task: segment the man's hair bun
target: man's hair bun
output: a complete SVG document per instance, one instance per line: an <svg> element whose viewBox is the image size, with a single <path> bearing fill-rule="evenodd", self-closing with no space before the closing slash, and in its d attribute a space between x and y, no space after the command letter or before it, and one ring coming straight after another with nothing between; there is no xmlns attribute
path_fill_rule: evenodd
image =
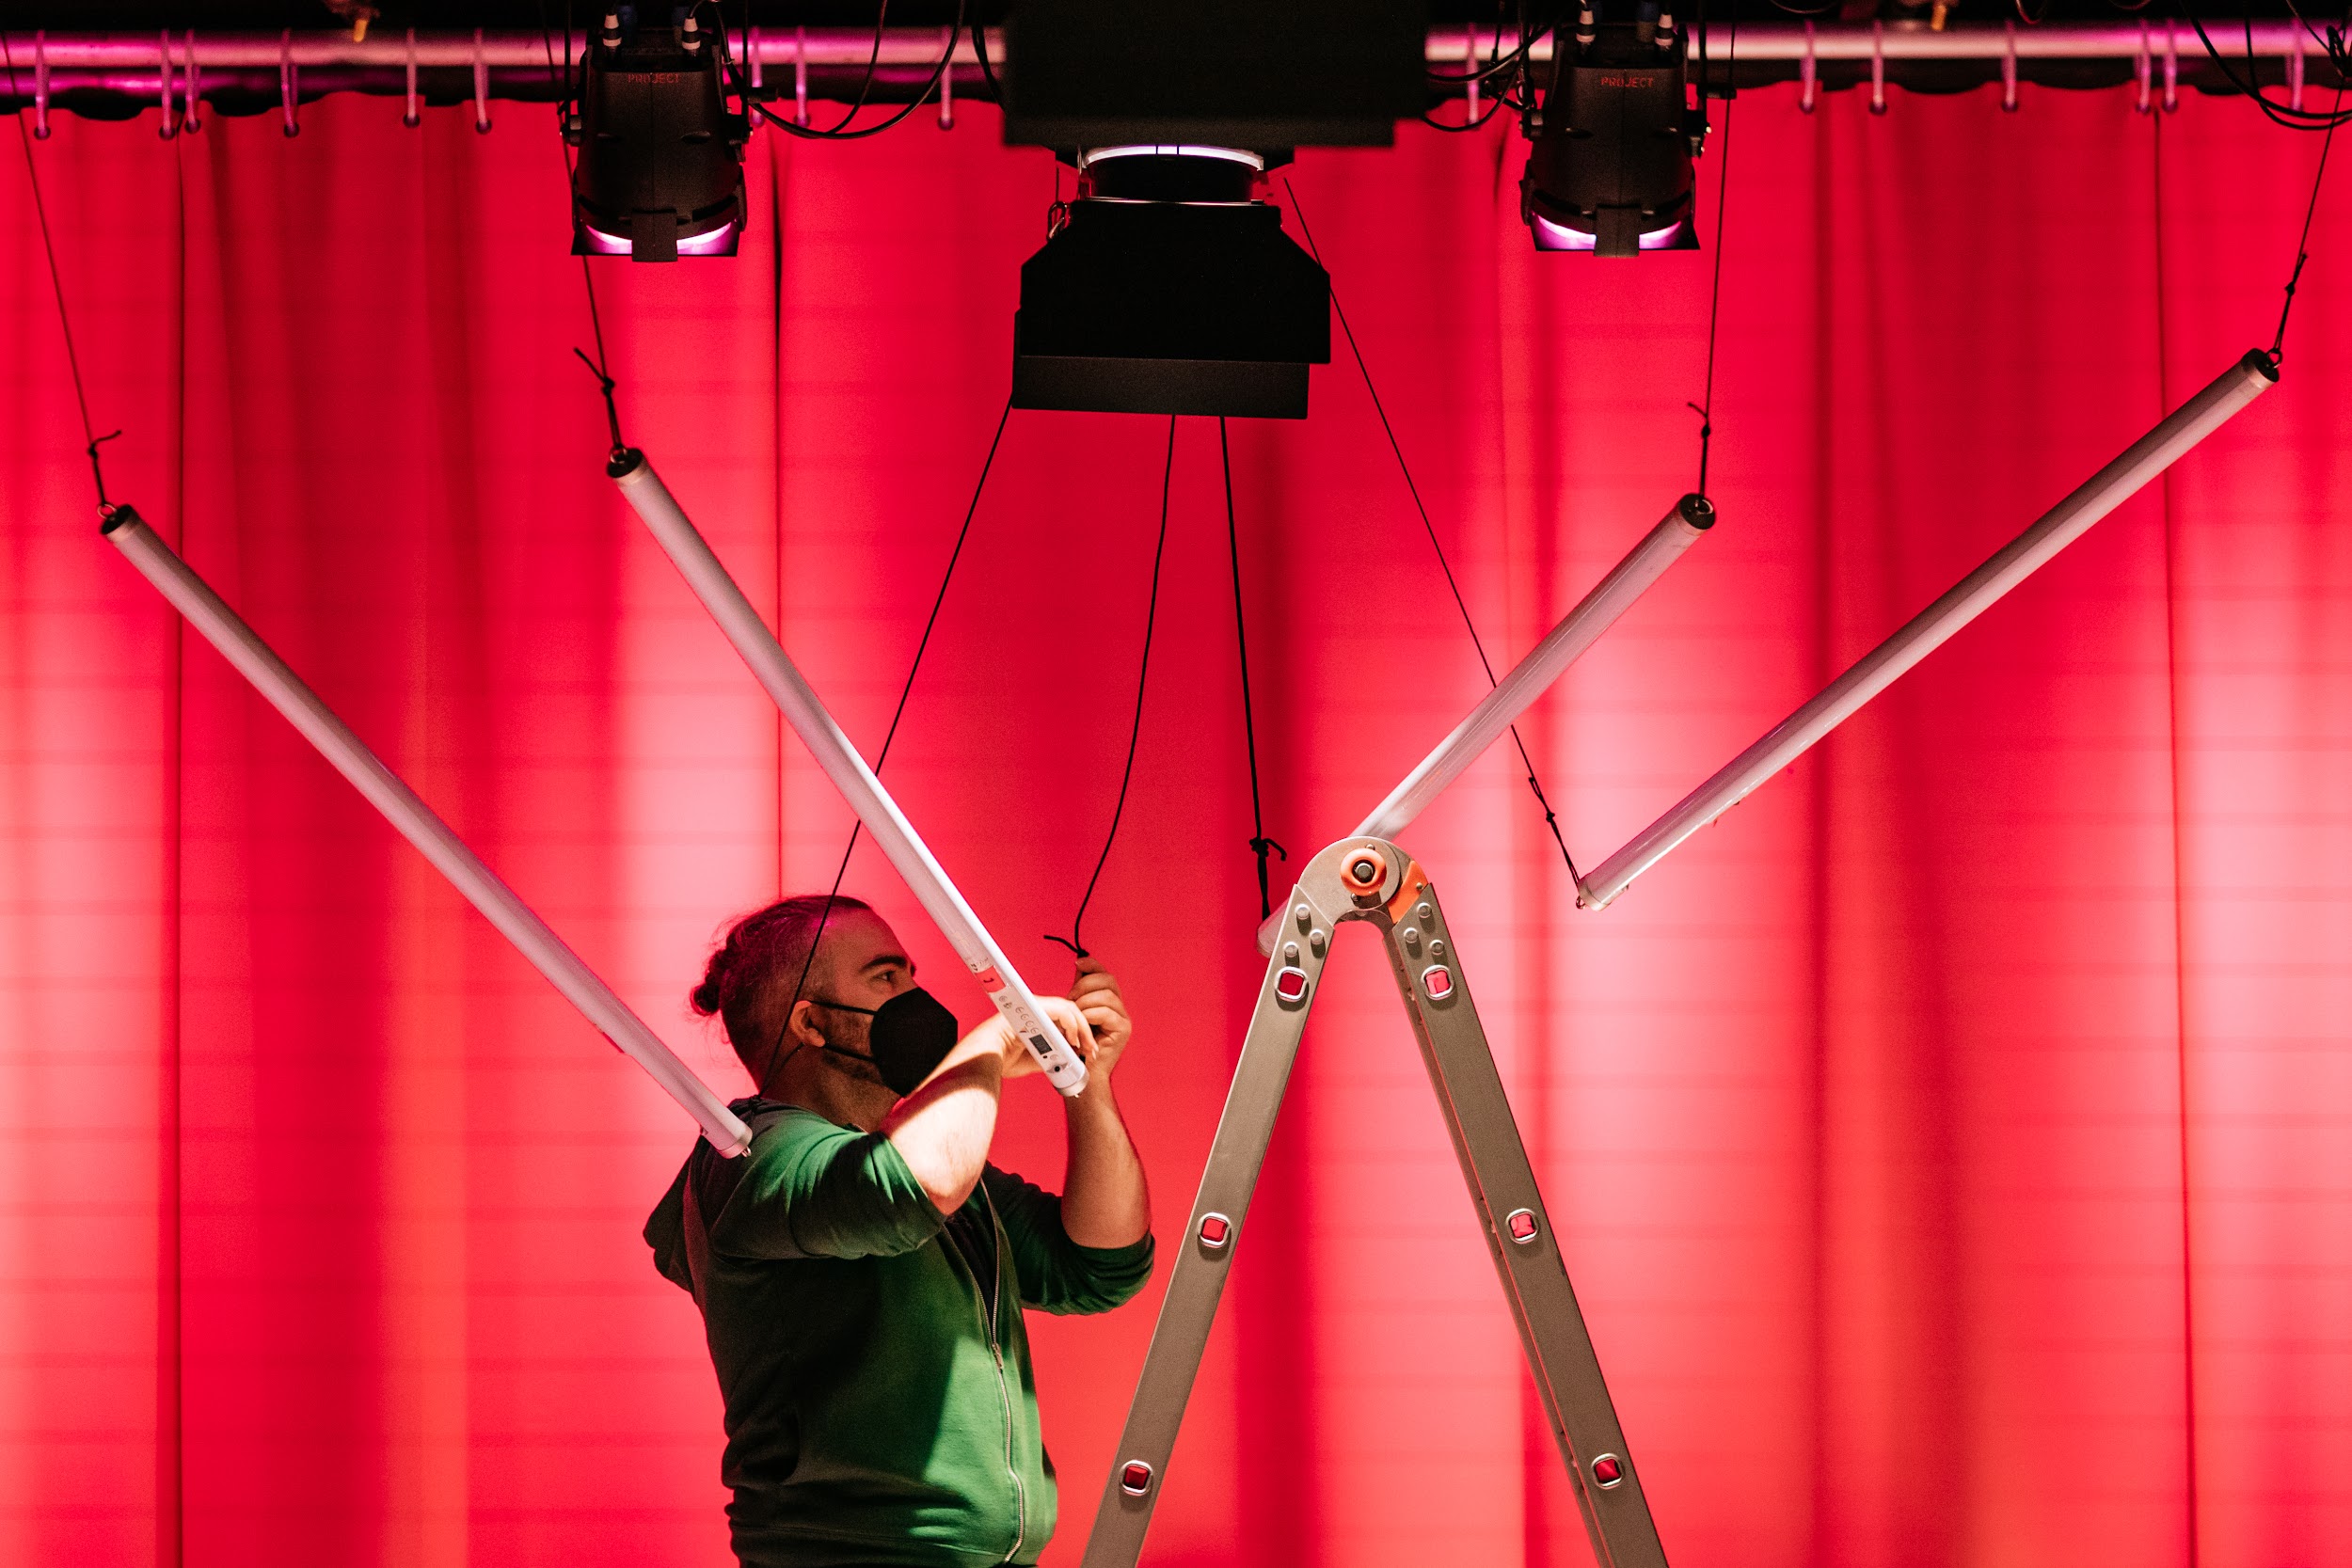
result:
<svg viewBox="0 0 2352 1568"><path fill-rule="evenodd" d="M870 910L866 902L845 895L803 895L783 899L737 919L708 960L703 979L689 994L689 1005L698 1016L720 1016L737 1055L761 1085L772 1064L778 1033L794 1002L825 923L848 911Z"/></svg>

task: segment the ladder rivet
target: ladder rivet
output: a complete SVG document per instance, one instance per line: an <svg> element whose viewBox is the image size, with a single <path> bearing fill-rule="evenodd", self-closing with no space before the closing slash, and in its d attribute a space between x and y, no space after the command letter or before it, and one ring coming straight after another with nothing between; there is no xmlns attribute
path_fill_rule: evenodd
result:
<svg viewBox="0 0 2352 1568"><path fill-rule="evenodd" d="M1602 1489L1614 1488L1626 1478L1623 1461L1616 1455L1604 1453L1592 1462L1590 1469L1597 1486Z"/></svg>
<svg viewBox="0 0 2352 1568"><path fill-rule="evenodd" d="M1122 1491L1132 1496L1141 1497L1150 1490L1153 1473L1151 1465L1141 1461L1129 1461L1122 1467L1120 1473L1120 1486Z"/></svg>
<svg viewBox="0 0 2352 1568"><path fill-rule="evenodd" d="M1327 942L1327 933L1319 927L1310 930L1309 937L1310 943L1313 950L1319 954L1323 951Z"/></svg>
<svg viewBox="0 0 2352 1568"><path fill-rule="evenodd" d="M1302 902L1295 906L1293 912L1295 918L1303 928L1311 923L1312 913L1311 907Z"/></svg>
<svg viewBox="0 0 2352 1568"><path fill-rule="evenodd" d="M1412 946L1417 945L1421 939L1421 934L1418 928L1407 925L1400 933L1402 940L1406 945Z"/></svg>
<svg viewBox="0 0 2352 1568"><path fill-rule="evenodd" d="M1535 1216L1529 1209L1519 1209L1512 1212L1505 1218L1505 1228L1513 1243L1523 1245L1533 1243L1540 1231Z"/></svg>
<svg viewBox="0 0 2352 1568"><path fill-rule="evenodd" d="M1433 920L1435 911L1432 905L1426 902L1422 902L1417 907L1416 913L1417 917L1425 924Z"/></svg>

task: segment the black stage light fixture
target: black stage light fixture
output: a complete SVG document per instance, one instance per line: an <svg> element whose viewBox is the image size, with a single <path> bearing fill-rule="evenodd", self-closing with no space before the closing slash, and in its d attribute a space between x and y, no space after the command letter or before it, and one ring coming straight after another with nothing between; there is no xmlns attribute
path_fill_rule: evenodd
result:
<svg viewBox="0 0 2352 1568"><path fill-rule="evenodd" d="M1686 59L1671 16L1650 0L1632 22L1597 23L1591 8L1583 9L1572 39L1564 37L1555 54L1551 82L1527 129L1533 144L1522 178L1522 214L1538 250L1579 250L1627 258L1646 250L1696 249L1693 163L1707 129L1702 110L1689 103Z"/></svg>
<svg viewBox="0 0 2352 1568"><path fill-rule="evenodd" d="M728 113L723 92L718 40L698 24L695 8L616 6L584 49L580 103L565 120L565 139L579 150L572 183L576 255L625 254L646 262L736 254L746 212L740 162L749 133L747 116Z"/></svg>
<svg viewBox="0 0 2352 1568"><path fill-rule="evenodd" d="M1075 155L1080 193L1057 216L1046 245L1024 263L1014 330L1012 402L1023 408L1302 419L1307 412L1308 365L1330 362L1329 275L1283 232L1279 212L1255 194L1269 159L1246 150L1199 145L1124 145L1095 148Z"/></svg>
<svg viewBox="0 0 2352 1568"><path fill-rule="evenodd" d="M1270 149L1317 145L1391 145L1396 119L1419 116L1428 103L1425 61L1427 0L1190 0L1175 5L1144 5L1108 0L1017 0L1006 21L1005 136L1008 143L1067 149L1150 143Z"/></svg>

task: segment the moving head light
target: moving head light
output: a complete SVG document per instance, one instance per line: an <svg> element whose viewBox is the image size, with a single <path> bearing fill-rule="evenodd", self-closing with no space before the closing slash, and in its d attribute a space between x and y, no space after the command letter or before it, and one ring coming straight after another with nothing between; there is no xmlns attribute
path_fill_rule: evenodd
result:
<svg viewBox="0 0 2352 1568"><path fill-rule="evenodd" d="M615 7L585 48L580 103L565 121L565 139L580 150L572 180L576 255L626 254L639 261L673 261L683 256L735 256L746 214L740 163L749 134L748 117L728 113L723 94L718 42L699 27L691 6L679 15L663 7Z"/></svg>
<svg viewBox="0 0 2352 1568"><path fill-rule="evenodd" d="M1329 275L1283 233L1279 212L1254 194L1269 160L1252 151L1212 146L1127 145L1096 148L1076 155L1081 185L1041 249L1024 263L1014 329L1013 404L1028 408L1300 419L1307 411L1308 365L1330 361Z"/></svg>
<svg viewBox="0 0 2352 1568"><path fill-rule="evenodd" d="M1645 250L1695 249L1693 159L1705 140L1704 112L1689 105L1686 58L1671 17L1651 0L1634 23L1597 23L1589 7L1582 11L1572 40L1564 37L1554 57L1552 81L1528 131L1534 143L1521 179L1522 214L1538 250L1581 250L1629 258Z"/></svg>

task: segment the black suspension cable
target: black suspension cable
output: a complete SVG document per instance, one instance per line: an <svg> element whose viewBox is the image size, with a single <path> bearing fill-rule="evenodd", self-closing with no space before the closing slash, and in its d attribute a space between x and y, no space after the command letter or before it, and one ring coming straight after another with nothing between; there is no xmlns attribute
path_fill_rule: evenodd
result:
<svg viewBox="0 0 2352 1568"><path fill-rule="evenodd" d="M609 359L588 257L584 254L578 258L596 350L594 359L577 346L572 350L597 380L606 409L612 459L619 462L628 451L615 402L616 383L609 369ZM564 18L565 59L560 68L555 57L552 33L543 4L539 7L543 43L550 84L560 87L556 110L559 134L567 123L573 94L570 51L571 13L568 2ZM560 134L557 144L566 173L566 190L571 188L575 172L573 154L568 139Z"/></svg>
<svg viewBox="0 0 2352 1568"><path fill-rule="evenodd" d="M2296 258L2283 290L2284 297L2273 342L2266 355L2275 370L2282 364L2284 339L2299 279L2309 259L2308 243L2332 140L2340 117L2332 114L2323 142L2304 222L2298 241ZM2345 87L2340 85L2336 92L2336 104L2340 112Z"/></svg>
<svg viewBox="0 0 2352 1568"><path fill-rule="evenodd" d="M1044 939L1067 948L1079 959L1090 956L1082 940L1082 922L1117 836L1129 790L1139 739L1156 615L1156 601L1168 529L1177 417L1171 416L1164 470L1161 514L1147 601L1147 615L1129 745L1108 832L1073 919L1069 939L1048 934Z"/></svg>
<svg viewBox="0 0 2352 1568"><path fill-rule="evenodd" d="M1331 292L1332 307L1438 563L1490 688L1498 681L1415 481L1334 287ZM1580 878L1556 816L1540 783L1531 755L1515 723L1509 727L1531 790L1538 803L1573 881ZM1319 249L1287 175L1283 182L1311 255L1321 265Z"/></svg>
<svg viewBox="0 0 2352 1568"><path fill-rule="evenodd" d="M1262 920L1271 915L1268 854L1279 854L1286 863L1288 854L1281 845L1265 835L1263 816L1261 786L1248 669L1243 593L1226 418L1219 416L1218 429L1231 556L1242 701L1254 831L1248 843L1255 858Z"/></svg>
<svg viewBox="0 0 2352 1568"><path fill-rule="evenodd" d="M103 436L95 435L73 336L54 241L47 215L29 129L21 111L16 118L34 204L56 299L56 310L96 494L99 514L103 516L112 514L103 481L100 446L123 435L119 429ZM0 31L0 60L5 60L11 99L18 97L12 52L5 31Z"/></svg>
<svg viewBox="0 0 2352 1568"><path fill-rule="evenodd" d="M1712 425L1711 413L1724 251L1725 247L1724 217L1727 198L1732 115L1736 97L1736 57L1738 19L1735 8L1726 55L1726 77L1712 278L1710 293L1703 401L1687 404L1701 417L1696 493L1707 497ZM1705 26L1702 13L1701 34L1703 61L1705 53ZM1702 83L1702 103L1706 92Z"/></svg>
<svg viewBox="0 0 2352 1568"><path fill-rule="evenodd" d="M885 764L966 542L1013 406L1009 395L994 431L947 562L873 768L878 779ZM764 1093L767 1076L773 1073L793 1010L804 993L805 983L864 826L862 820L854 822L820 913L817 929L771 1049L759 1088Z"/></svg>

